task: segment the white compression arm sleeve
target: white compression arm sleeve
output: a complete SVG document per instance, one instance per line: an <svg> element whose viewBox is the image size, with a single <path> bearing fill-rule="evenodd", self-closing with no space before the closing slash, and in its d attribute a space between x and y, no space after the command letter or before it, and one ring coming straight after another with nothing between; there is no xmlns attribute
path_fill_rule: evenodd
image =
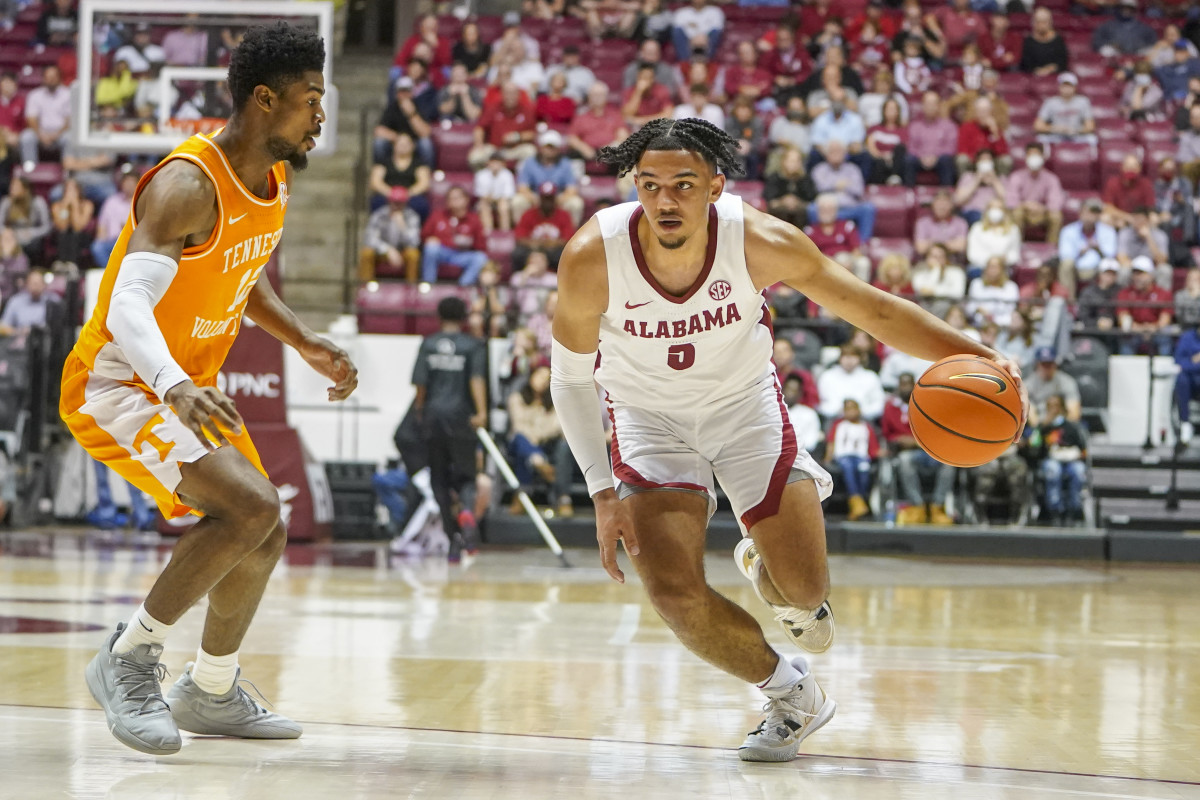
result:
<svg viewBox="0 0 1200 800"><path fill-rule="evenodd" d="M573 352L553 339L551 366L551 393L564 435L584 475L589 495L593 496L604 489L613 488L609 451L600 413L593 375L596 362L596 352L581 354Z"/></svg>
<svg viewBox="0 0 1200 800"><path fill-rule="evenodd" d="M126 254L121 264L111 295L106 326L138 376L145 381L160 399L174 386L190 378L173 358L153 311L170 286L179 268L177 261L160 254L144 252Z"/></svg>

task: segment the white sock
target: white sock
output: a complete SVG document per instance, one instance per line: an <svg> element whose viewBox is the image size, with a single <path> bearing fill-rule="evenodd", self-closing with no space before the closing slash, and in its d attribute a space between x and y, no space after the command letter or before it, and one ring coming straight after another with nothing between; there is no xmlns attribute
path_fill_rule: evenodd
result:
<svg viewBox="0 0 1200 800"><path fill-rule="evenodd" d="M191 671L191 678L199 688L211 694L222 695L229 691L236 679L238 668L238 652L222 656L209 655L202 647L197 650L197 657Z"/></svg>
<svg viewBox="0 0 1200 800"><path fill-rule="evenodd" d="M806 668L802 671L797 669L790 660L781 654L775 669L771 676L764 682L757 684L758 688L766 692L791 687L803 678L807 673L807 666L803 659L798 659Z"/></svg>
<svg viewBox="0 0 1200 800"><path fill-rule="evenodd" d="M148 613L143 603L137 610L112 648L112 652L118 655L128 653L140 645L149 644L163 645L173 626L157 620Z"/></svg>

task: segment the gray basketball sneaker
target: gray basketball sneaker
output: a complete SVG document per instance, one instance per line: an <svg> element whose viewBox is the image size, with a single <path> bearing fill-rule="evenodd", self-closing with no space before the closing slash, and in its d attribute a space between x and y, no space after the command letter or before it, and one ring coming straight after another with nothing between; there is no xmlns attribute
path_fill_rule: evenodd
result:
<svg viewBox="0 0 1200 800"><path fill-rule="evenodd" d="M188 662L183 674L169 690L167 698L173 717L179 728L197 734L259 739L296 739L302 734L302 727L297 723L281 715L266 710L241 686L240 669L232 687L222 695L208 693L196 685L192 678L193 662Z"/></svg>
<svg viewBox="0 0 1200 800"><path fill-rule="evenodd" d="M804 658L796 657L791 663L805 675L795 685L779 690L763 691L768 698L763 708L764 718L757 728L748 734L738 751L739 758L744 761L762 761L775 762L788 761L796 757L801 742L832 719L836 711L836 703L824 693L813 677Z"/></svg>
<svg viewBox="0 0 1200 800"><path fill-rule="evenodd" d="M758 597L773 610L784 631L797 646L811 653L822 653L829 649L834 639L835 625L831 607L827 601L815 610L802 609L770 603L764 596L759 585L762 563L754 541L745 536L736 546L734 554L735 562L744 576L750 580Z"/></svg>
<svg viewBox="0 0 1200 800"><path fill-rule="evenodd" d="M153 755L166 755L178 752L181 746L181 735L162 696L160 683L167 671L159 661L163 649L161 645L140 645L127 654L113 655L112 647L126 626L122 622L85 669L86 682L93 697L104 711L109 729L118 741L136 750Z"/></svg>

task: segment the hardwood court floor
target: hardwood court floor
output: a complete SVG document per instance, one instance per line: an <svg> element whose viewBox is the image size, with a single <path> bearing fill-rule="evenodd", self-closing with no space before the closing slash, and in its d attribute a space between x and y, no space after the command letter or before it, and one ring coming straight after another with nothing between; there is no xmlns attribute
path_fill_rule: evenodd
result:
<svg viewBox="0 0 1200 800"><path fill-rule="evenodd" d="M114 623L128 618L162 564L168 548L124 543L117 537L41 531L0 535L0 799L13 798L432 798L975 798L1200 798L1200 569L835 557L831 563L839 640L829 653L811 658L817 677L840 706L834 721L804 743L802 758L784 765L743 764L733 750L757 720L758 692L700 662L681 647L649 608L635 582L622 588L602 575L593 552L571 552L576 568L562 571L547 551L488 551L466 568L431 562L390 563L375 547L294 548L275 576L240 659L245 673L281 711L306 723L305 736L296 742L256 742L190 737L176 756L154 759L113 741L82 680L82 670ZM712 584L756 614L774 642L783 637L725 553L711 553ZM195 652L203 611L195 608L176 626L163 660L176 676Z"/></svg>

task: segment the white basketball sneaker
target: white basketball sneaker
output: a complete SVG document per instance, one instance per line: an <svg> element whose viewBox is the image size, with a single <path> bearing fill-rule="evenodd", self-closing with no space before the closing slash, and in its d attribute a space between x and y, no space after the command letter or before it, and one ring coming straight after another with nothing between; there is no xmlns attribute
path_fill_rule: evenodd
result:
<svg viewBox="0 0 1200 800"><path fill-rule="evenodd" d="M757 728L748 734L737 752L742 761L782 762L791 760L796 757L801 742L832 719L836 711L836 703L825 694L812 675L804 658L796 657L791 662L802 674L801 679L791 686L776 690L763 690L768 699L763 708L764 718Z"/></svg>
<svg viewBox="0 0 1200 800"><path fill-rule="evenodd" d="M797 646L810 653L822 653L829 649L834 640L835 624L831 608L827 600L815 610L800 609L772 603L765 598L759 584L763 565L755 544L751 538L745 536L734 549L735 562L742 573L752 584L758 597L773 610L784 631Z"/></svg>

